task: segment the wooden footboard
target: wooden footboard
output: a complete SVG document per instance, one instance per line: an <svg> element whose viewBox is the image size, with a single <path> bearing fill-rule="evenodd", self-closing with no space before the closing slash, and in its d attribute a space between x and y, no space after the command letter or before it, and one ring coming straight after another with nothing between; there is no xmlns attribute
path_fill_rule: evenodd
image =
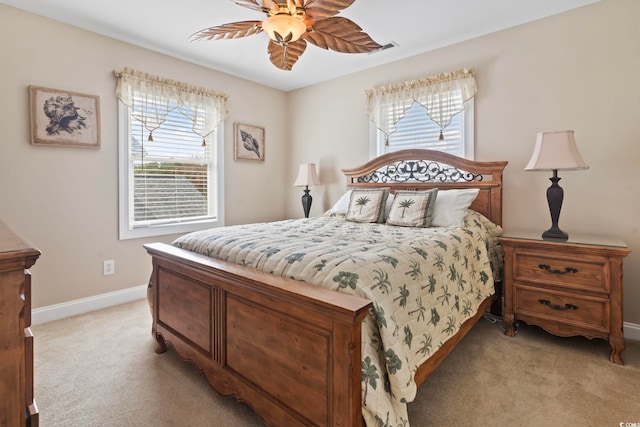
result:
<svg viewBox="0 0 640 427"><path fill-rule="evenodd" d="M158 342L158 353L166 351L166 342L170 342L180 357L191 362L203 371L212 387L219 393L248 403L269 426L319 425L342 426L361 426L361 323L371 305L369 301L236 265L226 263L163 244L144 245L153 258L153 332Z"/></svg>

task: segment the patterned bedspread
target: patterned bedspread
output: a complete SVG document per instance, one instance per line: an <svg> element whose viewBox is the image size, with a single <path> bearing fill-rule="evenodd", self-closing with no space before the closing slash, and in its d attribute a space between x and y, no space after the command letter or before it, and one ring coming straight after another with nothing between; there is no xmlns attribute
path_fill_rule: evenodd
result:
<svg viewBox="0 0 640 427"><path fill-rule="evenodd" d="M406 403L414 400L417 389L413 377L417 368L457 332L464 321L476 313L480 303L494 292L492 271L486 243L502 231L477 212L469 211L463 228L411 228L349 222L340 215L218 228L186 234L173 242L175 246L227 261L362 297L375 302L363 325L362 371L363 415L368 426L409 426Z"/></svg>

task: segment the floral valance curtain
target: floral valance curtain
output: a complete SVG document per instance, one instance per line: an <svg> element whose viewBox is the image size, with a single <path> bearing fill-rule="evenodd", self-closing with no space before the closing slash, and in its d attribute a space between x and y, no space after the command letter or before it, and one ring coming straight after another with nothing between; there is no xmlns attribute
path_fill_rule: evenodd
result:
<svg viewBox="0 0 640 427"><path fill-rule="evenodd" d="M161 126L170 112L177 110L193 123L192 128L194 133L202 137L204 145L205 138L228 116L227 101L228 95L223 93L159 77L135 70L125 68L120 71L114 71L117 81L116 95L121 102L131 108L133 118L140 121L149 133L149 140L153 141L152 133Z"/></svg>
<svg viewBox="0 0 640 427"><path fill-rule="evenodd" d="M422 79L412 80L371 89L366 91L367 102L366 111L371 120L379 130L387 136L396 130L396 124L404 115L406 111L416 102L424 107L431 120L440 127L440 139L444 139L442 132L450 123L454 115L464 110L464 102L474 97L477 91L473 68L463 69L448 73L443 73Z"/></svg>

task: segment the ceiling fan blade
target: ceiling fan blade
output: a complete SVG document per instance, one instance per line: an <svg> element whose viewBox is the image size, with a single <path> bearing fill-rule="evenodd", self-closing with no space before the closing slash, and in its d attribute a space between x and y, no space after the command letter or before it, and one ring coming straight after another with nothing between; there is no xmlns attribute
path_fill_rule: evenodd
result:
<svg viewBox="0 0 640 427"><path fill-rule="evenodd" d="M287 7L291 15L296 15L297 7L297 6L293 0L287 0Z"/></svg>
<svg viewBox="0 0 640 427"><path fill-rule="evenodd" d="M346 8L353 4L355 0L305 0L303 5L306 15L309 20L317 20L334 16L341 10Z"/></svg>
<svg viewBox="0 0 640 427"><path fill-rule="evenodd" d="M235 3L241 6L254 10L262 12L263 8L258 1L259 0L231 0Z"/></svg>
<svg viewBox="0 0 640 427"><path fill-rule="evenodd" d="M270 40L268 47L269 58L273 65L283 70L290 71L299 58L304 52L307 46L307 44L304 39L299 39L297 41L283 45Z"/></svg>
<svg viewBox="0 0 640 427"><path fill-rule="evenodd" d="M273 13L277 13L279 10L279 5L277 1L275 0L262 0L263 5L262 8L263 11L268 12L269 10L273 12Z"/></svg>
<svg viewBox="0 0 640 427"><path fill-rule="evenodd" d="M192 41L211 40L232 39L241 38L262 32L261 21L241 21L208 28L197 32L190 36L189 40Z"/></svg>
<svg viewBox="0 0 640 427"><path fill-rule="evenodd" d="M329 49L343 53L364 53L374 51L382 47L381 45L376 42L357 25L352 21L343 17L333 17L316 21L311 28L303 37L308 41L315 45L324 49Z"/></svg>

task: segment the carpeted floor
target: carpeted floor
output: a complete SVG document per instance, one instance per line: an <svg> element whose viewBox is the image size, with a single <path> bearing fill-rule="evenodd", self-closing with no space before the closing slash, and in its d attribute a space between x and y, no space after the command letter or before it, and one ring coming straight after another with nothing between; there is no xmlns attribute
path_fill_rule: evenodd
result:
<svg viewBox="0 0 640 427"><path fill-rule="evenodd" d="M523 325L515 338L504 337L499 324L482 319L420 389L417 398L409 407L410 422L413 427L434 426L519 426L573 426L612 427L640 421L640 342L629 342L623 355L626 365L621 367L608 362L608 344L602 340L591 341L581 337L563 338L553 336L536 327ZM155 342L150 333L151 318L146 302L142 300L83 315L33 327L35 338L35 394L40 413L40 426L214 426L218 427L261 426L261 422L248 406L217 395L191 364L180 361L172 350L160 355L155 353Z"/></svg>

